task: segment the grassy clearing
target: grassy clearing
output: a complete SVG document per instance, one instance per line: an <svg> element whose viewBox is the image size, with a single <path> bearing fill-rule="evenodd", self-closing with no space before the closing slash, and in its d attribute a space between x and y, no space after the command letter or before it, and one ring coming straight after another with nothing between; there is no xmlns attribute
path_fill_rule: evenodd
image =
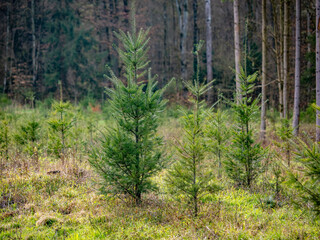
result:
<svg viewBox="0 0 320 240"><path fill-rule="evenodd" d="M201 211L198 218L192 218L192 212L186 208L186 204L182 198L173 199L163 193L146 195L142 205L138 206L117 197L100 195L96 189L90 169L83 165L79 167L83 171L80 177L71 166L57 174L47 174L48 170L58 168L54 163L44 165L39 172L30 170L28 174L13 170L7 173L0 183L1 199L0 230L0 239L320 239L320 222L314 218L310 212L297 209L284 199L280 206L271 207L265 199L270 195L261 193L251 193L245 190L238 190L227 186L215 196L209 194L202 200ZM162 172L155 180L160 184ZM161 193L164 188L160 188Z"/></svg>
<svg viewBox="0 0 320 240"><path fill-rule="evenodd" d="M263 174L252 191L233 188L230 182L222 177L218 182L223 189L215 195L207 195L201 201L200 212L197 218L192 217L192 213L187 206L187 200L179 196L174 199L168 195L162 180L167 170L164 170L152 179L160 186L158 192L143 196L143 203L139 206L127 201L125 196L105 196L100 194L96 182L100 180L92 171L86 159L89 148L88 142L96 139L100 131L110 124L110 120L104 119L100 113L82 113L71 135L78 136L68 151L67 164L62 165L61 161L48 153L46 143L46 130L43 126L41 142L42 146L37 163L14 146L11 146L9 162L2 162L5 166L0 179L0 239L320 239L320 221L307 208L295 207L291 201L294 196L294 192L288 193L285 185L281 186L280 197L274 201L274 179L271 170ZM166 156L173 161L175 154L172 142L181 136L181 129L178 120L167 112L168 116L164 117L158 132L164 139ZM31 114L38 114L40 120L45 118L48 113L32 111L28 109L14 109L9 113L12 117L10 124L11 129ZM93 129L87 127L89 123L86 118L96 118ZM304 124L301 128L311 131L312 127ZM214 156L207 156L207 161L212 161L214 166ZM275 145L271 147L279 151Z"/></svg>

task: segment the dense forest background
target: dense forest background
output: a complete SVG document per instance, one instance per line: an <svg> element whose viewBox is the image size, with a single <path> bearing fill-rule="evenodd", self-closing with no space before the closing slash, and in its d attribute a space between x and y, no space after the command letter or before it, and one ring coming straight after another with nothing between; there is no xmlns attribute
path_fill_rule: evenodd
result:
<svg viewBox="0 0 320 240"><path fill-rule="evenodd" d="M127 0L63 0L59 1L35 0L26 1L6 0L0 3L0 52L1 56L0 69L0 90L10 98L23 103L50 98L57 98L59 94L59 84L62 83L63 98L76 103L85 98L100 100L105 99L104 89L109 83L104 76L106 63L119 76L123 70L114 46L118 44L113 32L118 29L129 30L131 1ZM164 86L173 76L177 79L167 92L168 97L173 101L183 100L186 92L181 83L181 79L190 79L195 76L196 62L192 52L195 43L206 38L205 1L197 0L142 0L136 2L137 27L150 28L150 65L154 74L158 74L160 83ZM234 61L234 34L233 1L211 0L212 67L214 82L210 101L216 101L220 92L231 99L235 86ZM261 36L261 1L247 0L239 2L241 55L242 64L248 74L261 70L262 55L261 50L262 41ZM315 3L311 1L302 1L301 12L301 108L305 109L315 98ZM266 96L269 106L279 110L279 78L277 72L277 35L279 35L279 18L283 5L280 1L267 1L266 11L267 29L267 63ZM294 75L295 3L288 0L288 99L289 109L292 109L294 89ZM205 81L207 76L206 59L206 48L203 48L201 54L200 79ZM257 93L261 92L258 85Z"/></svg>

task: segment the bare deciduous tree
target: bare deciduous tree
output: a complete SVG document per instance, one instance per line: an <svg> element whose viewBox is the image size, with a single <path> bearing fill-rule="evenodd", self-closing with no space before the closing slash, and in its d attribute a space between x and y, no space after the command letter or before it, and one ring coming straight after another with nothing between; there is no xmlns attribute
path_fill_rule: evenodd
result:
<svg viewBox="0 0 320 240"><path fill-rule="evenodd" d="M33 90L35 93L36 89L36 44L35 27L35 11L34 0L32 0L31 3L31 17L32 35L32 73L33 71L32 76Z"/></svg>
<svg viewBox="0 0 320 240"><path fill-rule="evenodd" d="M294 107L293 122L292 126L293 128L293 132L295 136L298 134L299 130L299 123L300 107L299 109L300 101L300 74L301 76L300 69L300 56L301 52L300 48L301 42L301 2L300 0L296 0L296 25L295 46L295 82L294 103Z"/></svg>
<svg viewBox="0 0 320 240"><path fill-rule="evenodd" d="M188 0L184 0L182 1L176 0L176 5L178 12L179 21L180 39L180 49L181 57L180 55L181 71L181 75L184 80L186 80L188 75L187 72L187 43L188 23L188 15L189 17L188 8Z"/></svg>
<svg viewBox="0 0 320 240"><path fill-rule="evenodd" d="M239 94L240 90L240 81L239 77L240 71L241 55L240 48L240 30L239 11L239 0L234 0L233 4L234 16L234 39L235 57L235 61L236 81L236 86L237 96L240 97L242 96Z"/></svg>
<svg viewBox="0 0 320 240"><path fill-rule="evenodd" d="M207 79L207 83L209 83L211 82L213 77L212 68L212 36L211 17L211 0L206 0L205 3L206 24L206 59ZM208 92L208 101L212 101L212 91L211 88Z"/></svg>
<svg viewBox="0 0 320 240"><path fill-rule="evenodd" d="M288 27L289 23L288 18L288 0L284 0L284 27L283 46L283 117L286 118L288 117L288 99L287 95L288 77Z"/></svg>
<svg viewBox="0 0 320 240"><path fill-rule="evenodd" d="M265 141L266 123L266 46L267 42L266 31L266 0L262 0L262 84L261 89L262 94L261 105L261 120L260 133L260 137L261 141Z"/></svg>
<svg viewBox="0 0 320 240"><path fill-rule="evenodd" d="M316 103L319 107L320 105L320 0L316 0ZM317 126L320 126L320 111L317 111L316 126L317 124L316 137L316 141L320 141L320 128Z"/></svg>
<svg viewBox="0 0 320 240"><path fill-rule="evenodd" d="M9 3L7 3L6 24L6 32L5 49L5 53L4 70L4 76L3 89L3 93L5 93L7 86L7 81L8 63L8 54L9 42L10 24L9 20L10 18L10 12Z"/></svg>

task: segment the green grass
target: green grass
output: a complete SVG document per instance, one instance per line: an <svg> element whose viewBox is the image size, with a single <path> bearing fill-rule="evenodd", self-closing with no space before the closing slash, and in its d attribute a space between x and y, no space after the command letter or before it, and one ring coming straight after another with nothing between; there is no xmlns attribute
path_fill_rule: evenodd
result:
<svg viewBox="0 0 320 240"><path fill-rule="evenodd" d="M67 165L62 166L60 161L48 152L45 120L48 115L48 111L31 110L26 108L8 108L5 115L10 118L10 129L14 132L17 126L27 117L35 113L43 123L41 146L38 166L32 161L31 157L25 156L12 142L9 151L10 158L9 162L1 162L5 167L0 178L0 239L183 239L320 239L320 220L304 206L296 207L290 199L295 196L287 193L286 186L282 186L281 196L278 200L266 201L273 195L272 176L264 175L252 191L234 188L228 180L223 178L218 182L222 189L215 195L207 195L201 200L200 213L197 218L192 218L192 213L187 206L186 200L181 197L173 198L168 195L162 179L167 171L165 169L152 179L159 185L159 192L144 195L142 204L138 207L124 197L100 195L96 182L98 178L92 171L86 159L90 148L90 133L95 141L106 126L112 124L105 114L87 111L80 116L72 133L77 139L72 141L67 157ZM175 152L172 143L179 138L181 129L178 120L173 116L177 110L167 112L159 129L159 135L164 137L166 157L174 156ZM60 174L47 174L52 170L60 170ZM311 130L310 125L303 125L302 129ZM88 123L95 125L92 129L88 130ZM207 156L208 161L212 161L213 157Z"/></svg>
<svg viewBox="0 0 320 240"><path fill-rule="evenodd" d="M222 190L217 195L204 197L201 207L201 212L198 218L193 218L191 213L186 207L183 201L179 202L175 201L164 194L157 195L153 194L146 195L141 206L137 206L116 197L100 195L95 189L90 179L80 179L76 181L70 176L54 176L48 175L44 172L20 176L13 175L1 180L1 196L7 196L11 192L12 199L6 207L1 209L0 222L0 239L206 239L318 239L320 235L320 223L313 218L310 212L297 209L286 203L282 207L270 208L260 202L266 196L260 193L253 193L243 190L237 190L233 188Z"/></svg>

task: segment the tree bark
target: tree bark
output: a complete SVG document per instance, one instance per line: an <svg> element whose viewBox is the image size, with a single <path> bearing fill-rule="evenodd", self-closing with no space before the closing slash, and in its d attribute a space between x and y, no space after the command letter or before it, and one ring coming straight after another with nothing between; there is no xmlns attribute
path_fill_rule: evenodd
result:
<svg viewBox="0 0 320 240"><path fill-rule="evenodd" d="M199 40L199 29L197 21L198 15L198 0L193 0L193 46L194 44L193 51L197 50L196 49L196 44L198 44ZM194 55L193 62L193 72L195 76L197 69L197 59L196 55Z"/></svg>
<svg viewBox="0 0 320 240"><path fill-rule="evenodd" d="M262 94L261 105L261 118L260 135L260 139L261 141L265 141L266 127L266 46L267 42L266 29L266 0L262 0L262 85L261 90Z"/></svg>
<svg viewBox="0 0 320 240"><path fill-rule="evenodd" d="M211 16L211 0L206 0L205 2L205 6L206 24L206 58L207 78L207 83L209 83L211 82L213 78L212 67L212 35ZM208 92L208 101L211 102L212 102L212 90L211 88Z"/></svg>
<svg viewBox="0 0 320 240"><path fill-rule="evenodd" d="M283 46L283 117L286 118L288 117L288 99L287 95L288 75L288 27L289 23L288 18L288 0L284 0L284 27Z"/></svg>
<svg viewBox="0 0 320 240"><path fill-rule="evenodd" d="M282 55L282 48L283 44L282 37L282 26L283 28L282 19L282 4L280 0L280 4L277 0L271 0L273 16L273 30L275 45L276 62L278 83L278 90L279 108L278 108L280 115L281 119L283 116L283 89L282 91L283 85L283 79L282 62L283 64Z"/></svg>
<svg viewBox="0 0 320 240"><path fill-rule="evenodd" d="M180 49L181 57L180 55L181 71L181 75L184 80L187 80L187 75L188 77L187 70L187 42L188 22L188 15L189 17L188 8L188 0L183 0L183 2L178 2L178 0L176 0L176 5L178 12L179 21L180 37Z"/></svg>
<svg viewBox="0 0 320 240"><path fill-rule="evenodd" d="M130 23L129 22L129 7L128 0L123 0L123 6L124 18L124 22L127 28L131 27L127 25Z"/></svg>
<svg viewBox="0 0 320 240"><path fill-rule="evenodd" d="M309 39L311 34L310 23L311 15L308 9L307 14L307 35L308 39L307 46L307 53L310 54L311 52L311 46L310 39ZM309 58L308 57L307 65L307 69L310 69L311 67L311 62Z"/></svg>
<svg viewBox="0 0 320 240"><path fill-rule="evenodd" d="M295 84L294 101L294 105L293 124L292 122L294 136L295 135L296 137L299 131L299 125L300 107L299 109L300 101L300 74L301 76L300 69L300 59L301 49L300 51L301 45L301 4L300 0L296 0L296 26L295 47Z"/></svg>
<svg viewBox="0 0 320 240"><path fill-rule="evenodd" d="M279 82L279 96L280 102L279 100L280 108L280 117L283 118L284 118L284 114L283 91L283 78L284 74L283 67L283 29L284 25L283 12L283 0L281 0L279 5L280 11L280 18L279 23L280 29L279 27L280 33L278 34L279 36L279 77L280 75Z"/></svg>
<svg viewBox="0 0 320 240"><path fill-rule="evenodd" d="M316 0L316 103L319 107L320 105L320 0ZM319 129L320 123L320 111L317 111L316 114L317 114L316 121L317 128L316 131L316 141L319 142L320 140L320 127Z"/></svg>
<svg viewBox="0 0 320 240"><path fill-rule="evenodd" d="M168 41L168 16L167 7L167 3L165 0L163 3L163 19L164 23L163 30L163 46L164 50L163 63L163 67L165 71L164 76L165 79L167 79L167 77L169 62Z"/></svg>
<svg viewBox="0 0 320 240"><path fill-rule="evenodd" d="M5 93L7 89L7 81L8 63L8 56L9 40L10 28L10 24L9 20L10 18L10 14L9 1L7 4L6 25L7 23L6 29L6 33L5 48L5 52L4 73L3 94L4 93Z"/></svg>
<svg viewBox="0 0 320 240"><path fill-rule="evenodd" d="M34 0L31 0L31 16L32 34L32 70L33 74L32 75L33 93L36 94L36 74L37 76L36 69L36 44L35 27L35 15L34 4ZM33 101L34 103L34 100Z"/></svg>
<svg viewBox="0 0 320 240"><path fill-rule="evenodd" d="M234 39L235 57L235 61L236 81L236 86L237 98L237 102L239 102L239 98L241 98L240 93L240 81L239 77L240 71L241 55L240 50L240 31L239 12L239 0L234 0L233 4L234 16Z"/></svg>

